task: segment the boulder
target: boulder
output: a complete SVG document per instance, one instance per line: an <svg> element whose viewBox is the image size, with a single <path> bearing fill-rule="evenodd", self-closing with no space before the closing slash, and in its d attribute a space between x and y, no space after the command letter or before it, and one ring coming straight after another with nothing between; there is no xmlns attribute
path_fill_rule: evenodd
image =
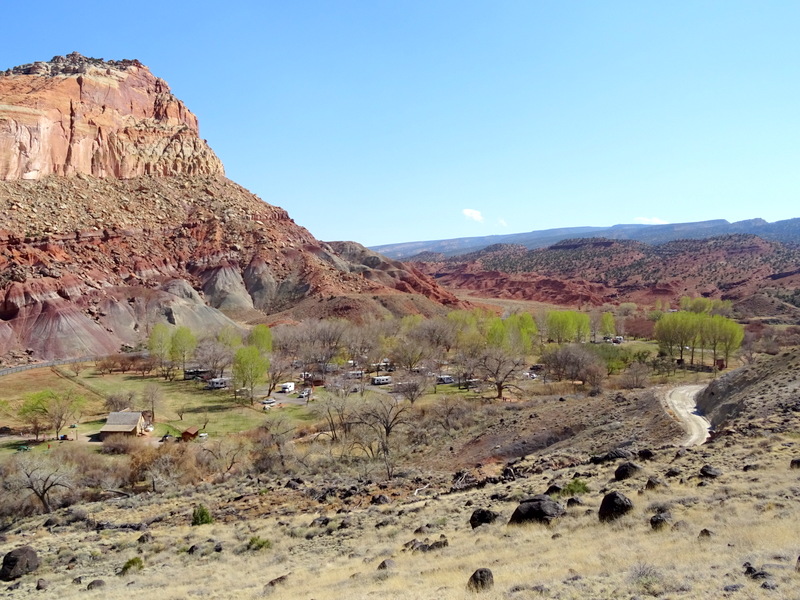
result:
<svg viewBox="0 0 800 600"><path fill-rule="evenodd" d="M704 478L716 478L722 475L723 473L721 470L710 465L704 465L700 470L700 476Z"/></svg>
<svg viewBox="0 0 800 600"><path fill-rule="evenodd" d="M633 509L633 505L632 501L620 492L615 491L607 494L602 501L598 512L600 521L604 522L616 520Z"/></svg>
<svg viewBox="0 0 800 600"><path fill-rule="evenodd" d="M640 469L640 467L634 463L629 461L623 463L617 467L615 471L614 476L617 481L621 481L633 477Z"/></svg>
<svg viewBox="0 0 800 600"><path fill-rule="evenodd" d="M647 481L645 485L645 489L649 490L653 490L666 485L662 480L655 476L650 476Z"/></svg>
<svg viewBox="0 0 800 600"><path fill-rule="evenodd" d="M790 463L790 468L793 469L800 469L800 458L793 458Z"/></svg>
<svg viewBox="0 0 800 600"><path fill-rule="evenodd" d="M385 559L378 565L377 570L390 570L394 569L396 562L392 559Z"/></svg>
<svg viewBox="0 0 800 600"><path fill-rule="evenodd" d="M546 524L550 524L554 520L562 516L566 513L564 506L545 495L539 495L528 499L523 500L515 510L509 521L509 525L533 522Z"/></svg>
<svg viewBox="0 0 800 600"><path fill-rule="evenodd" d="M87 590L92 590L101 588L105 587L106 583L104 580L100 579L95 579L90 582L87 586Z"/></svg>
<svg viewBox="0 0 800 600"><path fill-rule="evenodd" d="M467 586L468 590L475 592L482 592L490 589L494 586L493 574L491 570L487 568L480 568L475 571L468 580Z"/></svg>
<svg viewBox="0 0 800 600"><path fill-rule="evenodd" d="M660 530L666 527L670 523L671 519L671 514L668 512L664 512L654 515L650 520L650 525L653 530Z"/></svg>
<svg viewBox="0 0 800 600"><path fill-rule="evenodd" d="M472 528L474 529L482 525L493 523L500 515L493 511L486 509L480 508L473 511L469 521Z"/></svg>
<svg viewBox="0 0 800 600"><path fill-rule="evenodd" d="M22 546L9 552L4 556L0 573L0 580L5 581L11 581L36 570L39 566L39 561L37 553L29 546Z"/></svg>

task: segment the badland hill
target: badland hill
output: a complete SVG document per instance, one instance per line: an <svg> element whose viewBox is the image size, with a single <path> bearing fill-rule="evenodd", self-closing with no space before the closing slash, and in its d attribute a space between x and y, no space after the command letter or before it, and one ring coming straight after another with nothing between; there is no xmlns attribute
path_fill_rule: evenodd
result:
<svg viewBox="0 0 800 600"><path fill-rule="evenodd" d="M531 300L561 304L601 305L605 303L635 302L644 306L652 306L658 302L676 306L681 296L700 296L731 300L741 318L757 317L778 322L796 323L800 317L800 249L797 245L770 240L747 234L736 234L709 238L676 240L660 244L650 244L638 241L601 238L578 238L561 241L545 248L529 249L521 245L497 244L472 253L449 257L440 254L426 253L413 258L417 267L433 277L448 289L472 291L481 296Z"/></svg>
<svg viewBox="0 0 800 600"><path fill-rule="evenodd" d="M0 72L0 211L4 216L0 229L0 356L48 358L105 354L139 342L157 321L209 330L238 322L271 322L312 317L435 313L459 302L415 268L385 258L352 242L324 244L292 220L284 209L270 205L224 177L223 165L199 134L197 118L171 92L169 86L136 60L106 61L73 54Z"/></svg>

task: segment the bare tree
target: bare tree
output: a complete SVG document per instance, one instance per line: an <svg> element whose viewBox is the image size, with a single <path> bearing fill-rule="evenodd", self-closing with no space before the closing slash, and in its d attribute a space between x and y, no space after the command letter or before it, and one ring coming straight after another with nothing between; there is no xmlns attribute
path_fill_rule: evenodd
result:
<svg viewBox="0 0 800 600"><path fill-rule="evenodd" d="M496 392L496 398L500 400L503 396L503 391L513 386L509 382L523 367L526 363L526 357L507 349L499 347L487 347L480 355L477 365L478 371L494 384Z"/></svg>
<svg viewBox="0 0 800 600"><path fill-rule="evenodd" d="M250 445L243 437L227 437L205 444L202 450L213 458L215 471L227 474L237 466L245 458Z"/></svg>
<svg viewBox="0 0 800 600"><path fill-rule="evenodd" d="M446 434L450 434L453 430L458 429L461 423L468 412L468 408L462 399L449 394L438 397L438 401L432 406L432 412L436 417L436 421L442 428Z"/></svg>
<svg viewBox="0 0 800 600"><path fill-rule="evenodd" d="M627 368L625 372L622 374L620 382L621 386L626 389L643 388L647 386L647 380L650 370L645 364L639 362L635 362Z"/></svg>
<svg viewBox="0 0 800 600"><path fill-rule="evenodd" d="M407 400L412 404L424 395L426 388L426 380L425 376L415 375L407 377L401 382L396 383L394 386L393 392L398 394L403 398Z"/></svg>
<svg viewBox="0 0 800 600"><path fill-rule="evenodd" d="M410 405L404 404L399 400L389 395L380 394L367 403L359 410L357 420L375 433L379 446L379 453L383 461L387 478L392 479L394 471L394 463L391 451L391 436L396 430L409 422L409 415Z"/></svg>
<svg viewBox="0 0 800 600"><path fill-rule="evenodd" d="M106 398L105 405L106 409L110 412L118 412L123 410L132 408L135 404L135 399L136 393L133 391L130 390L126 391L120 391L112 393Z"/></svg>
<svg viewBox="0 0 800 600"><path fill-rule="evenodd" d="M52 495L57 488L71 488L73 472L72 467L64 461L59 461L42 454L25 454L15 457L16 473L11 482L13 488L21 490L28 490L33 493L42 505L44 512L48 513L52 512Z"/></svg>
<svg viewBox="0 0 800 600"><path fill-rule="evenodd" d="M151 414L151 422L156 423L156 410L160 411L163 405L164 396L162 388L157 383L153 383L146 385L142 393L142 404Z"/></svg>

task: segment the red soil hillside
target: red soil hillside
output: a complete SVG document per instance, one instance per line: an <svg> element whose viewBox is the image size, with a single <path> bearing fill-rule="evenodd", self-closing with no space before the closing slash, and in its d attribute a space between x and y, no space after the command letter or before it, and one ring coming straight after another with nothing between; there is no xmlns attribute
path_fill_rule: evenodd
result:
<svg viewBox="0 0 800 600"><path fill-rule="evenodd" d="M354 243L325 244L295 223L283 209L269 205L222 175L222 165L198 134L197 119L170 92L168 86L137 61L104 62L74 54L0 73L0 180L0 279L0 356L24 352L42 358L108 353L142 340L153 323L160 321L206 331L239 321L335 316L358 318L375 315L440 312L459 303L414 267L382 257Z"/></svg>

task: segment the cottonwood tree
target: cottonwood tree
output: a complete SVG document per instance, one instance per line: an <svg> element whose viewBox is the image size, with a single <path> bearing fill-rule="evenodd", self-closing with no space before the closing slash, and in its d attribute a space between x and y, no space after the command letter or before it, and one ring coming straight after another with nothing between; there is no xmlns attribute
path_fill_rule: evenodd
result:
<svg viewBox="0 0 800 600"><path fill-rule="evenodd" d="M182 371L186 372L186 366L188 361L193 355L197 347L197 338L189 328L184 326L179 326L172 335L170 342L170 359L174 362L180 364Z"/></svg>
<svg viewBox="0 0 800 600"><path fill-rule="evenodd" d="M38 442L39 436L48 423L47 413L45 404L46 400L46 393L39 392L37 393L29 394L24 398L21 406L17 412L17 417L30 428Z"/></svg>
<svg viewBox="0 0 800 600"><path fill-rule="evenodd" d="M135 404L136 391L129 390L127 391L120 391L114 392L108 395L105 401L105 407L108 412L117 412L132 408Z"/></svg>
<svg viewBox="0 0 800 600"><path fill-rule="evenodd" d="M273 344L273 340L271 331L269 327L263 324L257 324L250 332L248 336L248 344L257 348L260 354L265 356L272 352Z"/></svg>
<svg viewBox="0 0 800 600"><path fill-rule="evenodd" d="M254 396L254 389L257 384L261 382L269 366L269 360L260 353L259 349L255 346L245 346L237 350L234 357L232 367L234 380L237 387L240 385L248 390L249 399L252 403Z"/></svg>
<svg viewBox="0 0 800 600"><path fill-rule="evenodd" d="M151 356L156 362L162 374L165 378L169 378L171 367L170 355L172 342L172 335L168 326L163 323L157 323L152 327L148 340L148 350Z"/></svg>
<svg viewBox="0 0 800 600"><path fill-rule="evenodd" d="M55 433L56 438L60 438L60 432L67 423L73 421L85 404L85 399L73 390L68 390L61 393L50 392L46 402L46 412L49 424Z"/></svg>
<svg viewBox="0 0 800 600"><path fill-rule="evenodd" d="M141 397L141 403L145 410L149 410L152 424L156 422L156 412L161 410L164 402L164 394L161 386L155 383L149 383L143 389Z"/></svg>
<svg viewBox="0 0 800 600"><path fill-rule="evenodd" d="M407 376L402 382L395 383L393 393L395 393L407 400L413 405L417 400L423 396L427 387L425 377L420 375L415 375L411 376Z"/></svg>

